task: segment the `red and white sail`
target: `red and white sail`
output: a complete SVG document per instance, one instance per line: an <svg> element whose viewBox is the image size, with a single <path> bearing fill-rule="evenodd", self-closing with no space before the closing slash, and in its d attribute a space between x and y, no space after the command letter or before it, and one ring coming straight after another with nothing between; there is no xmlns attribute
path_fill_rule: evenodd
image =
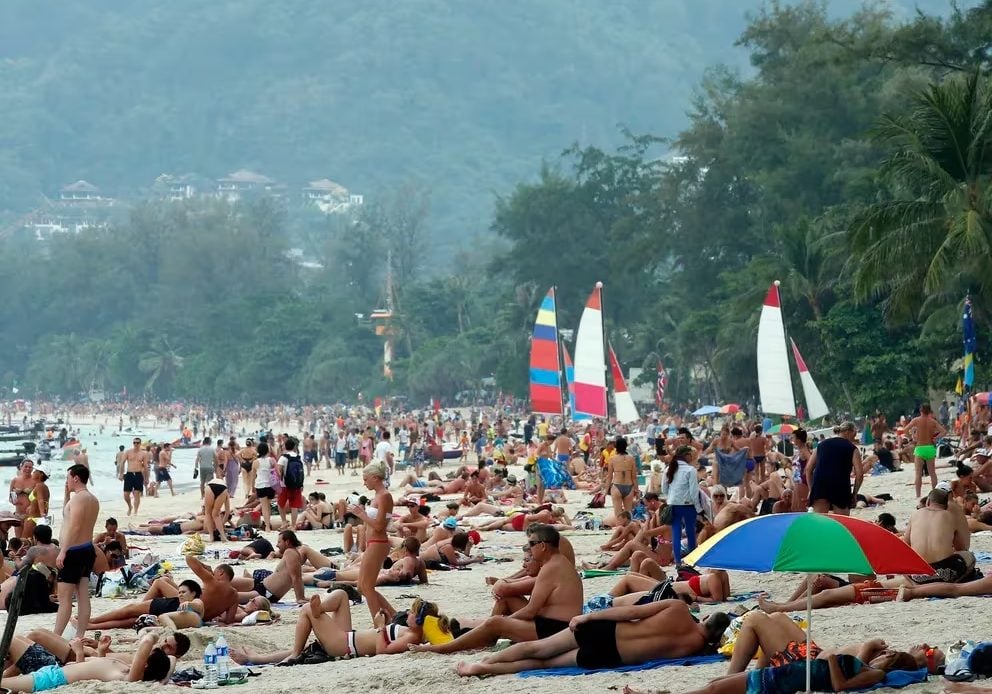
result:
<svg viewBox="0 0 992 694"><path fill-rule="evenodd" d="M762 411L766 414L796 415L795 402L787 353L780 297L778 288L780 283L777 279L768 290L761 312L758 331L757 348L757 364L759 391Z"/></svg>
<svg viewBox="0 0 992 694"><path fill-rule="evenodd" d="M580 320L575 343L574 376L575 414L606 418L607 414L606 362L605 358L602 307L602 283L598 281L588 299Z"/></svg>
<svg viewBox="0 0 992 694"><path fill-rule="evenodd" d="M817 387L807 366L795 342L790 338L791 345L799 373L808 412L809 419L818 419L828 414L829 410L820 392Z"/></svg>
<svg viewBox="0 0 992 694"><path fill-rule="evenodd" d="M609 356L611 372L613 383L614 399L617 420L623 424L632 423L640 419L637 409L627 386L613 348L609 344Z"/></svg>

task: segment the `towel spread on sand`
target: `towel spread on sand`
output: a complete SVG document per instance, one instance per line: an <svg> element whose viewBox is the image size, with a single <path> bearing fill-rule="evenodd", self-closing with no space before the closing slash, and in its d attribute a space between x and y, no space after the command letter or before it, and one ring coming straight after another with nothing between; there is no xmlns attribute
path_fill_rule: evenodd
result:
<svg viewBox="0 0 992 694"><path fill-rule="evenodd" d="M746 448L730 454L715 450L718 465L719 481L723 486L728 487L736 486L740 485L743 480L746 469L747 456L750 450Z"/></svg>
<svg viewBox="0 0 992 694"><path fill-rule="evenodd" d="M726 660L722 655L705 655L703 656L690 656L681 658L653 660L645 663L633 665L625 665L615 668L608 668L604 670L590 670L578 667L566 667L531 670L520 672L518 677L538 677L582 675L605 671L620 672L631 672L670 666L687 666L701 664L721 662Z"/></svg>

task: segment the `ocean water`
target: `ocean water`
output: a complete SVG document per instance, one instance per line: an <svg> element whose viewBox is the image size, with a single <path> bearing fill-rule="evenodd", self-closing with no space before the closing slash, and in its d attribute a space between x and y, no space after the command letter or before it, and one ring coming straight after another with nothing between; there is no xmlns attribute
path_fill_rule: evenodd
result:
<svg viewBox="0 0 992 694"><path fill-rule="evenodd" d="M80 425L78 439L87 451L91 473L91 490L101 501L122 499L122 482L117 479L115 460L120 445L130 448L135 437L158 442L173 441L179 436L176 428L144 427L118 433L116 427L106 426L101 434L99 425ZM60 517L66 471L73 461L64 459L62 451L54 451L51 459L45 463L51 473L48 485L51 492L51 514L56 518ZM192 479L196 449L174 450L172 461L176 467L171 470L173 485L177 492L198 488L199 481ZM10 481L16 474L16 467L0 468L0 479L5 496ZM4 496L0 501L0 507L10 509L9 499ZM166 485L165 494L169 493Z"/></svg>

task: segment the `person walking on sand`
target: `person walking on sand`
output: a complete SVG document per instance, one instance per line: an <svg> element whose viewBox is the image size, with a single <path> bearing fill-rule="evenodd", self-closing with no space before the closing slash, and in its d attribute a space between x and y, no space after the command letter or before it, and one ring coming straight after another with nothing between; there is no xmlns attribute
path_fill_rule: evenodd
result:
<svg viewBox="0 0 992 694"><path fill-rule="evenodd" d="M70 499L63 509L64 522L60 536L60 551L56 560L58 571L57 595L59 604L54 631L61 636L71 617L73 599L78 600L77 623L77 633L84 633L88 625L90 613L89 579L96 557L96 552L92 541L100 505L98 500L88 491L89 469L77 464L67 470L67 485L70 491Z"/></svg>
<svg viewBox="0 0 992 694"><path fill-rule="evenodd" d="M141 447L142 442L139 437L132 440L133 447L124 452L123 464L124 470L119 479L123 480L123 494L128 510L128 516L138 513L142 494L145 488L147 470L151 455Z"/></svg>
<svg viewBox="0 0 992 694"><path fill-rule="evenodd" d="M806 466L806 479L810 489L809 499L815 513L832 513L848 515L863 482L863 469L860 452L855 443L857 432L853 422L845 421L834 429L835 436L820 443L814 450ZM852 491L851 480L852 469L854 474L854 485Z"/></svg>
<svg viewBox="0 0 992 694"><path fill-rule="evenodd" d="M914 483L916 498L921 496L923 469L925 465L929 474L932 489L936 488L937 483L936 464L937 449L935 444L938 438L946 435L946 429L934 418L929 404L923 404L920 409L920 415L911 420L907 426L905 431L907 435L914 431L916 444L913 452L914 458Z"/></svg>

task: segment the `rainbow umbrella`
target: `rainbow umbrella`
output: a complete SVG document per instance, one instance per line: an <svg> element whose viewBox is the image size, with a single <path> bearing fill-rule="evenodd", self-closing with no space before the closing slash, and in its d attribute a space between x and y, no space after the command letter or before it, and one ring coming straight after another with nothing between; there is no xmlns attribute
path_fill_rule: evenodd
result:
<svg viewBox="0 0 992 694"><path fill-rule="evenodd" d="M775 435L790 434L796 430L796 426L787 423L784 423L773 426L765 434Z"/></svg>
<svg viewBox="0 0 992 694"><path fill-rule="evenodd" d="M686 563L697 567L762 572L799 572L811 575L819 573L888 574L934 574L933 568L903 540L871 522L845 516L810 513L789 513L758 516L738 523L721 531L703 543L685 558ZM812 592L807 589L807 692L810 691L809 651L812 614Z"/></svg>

